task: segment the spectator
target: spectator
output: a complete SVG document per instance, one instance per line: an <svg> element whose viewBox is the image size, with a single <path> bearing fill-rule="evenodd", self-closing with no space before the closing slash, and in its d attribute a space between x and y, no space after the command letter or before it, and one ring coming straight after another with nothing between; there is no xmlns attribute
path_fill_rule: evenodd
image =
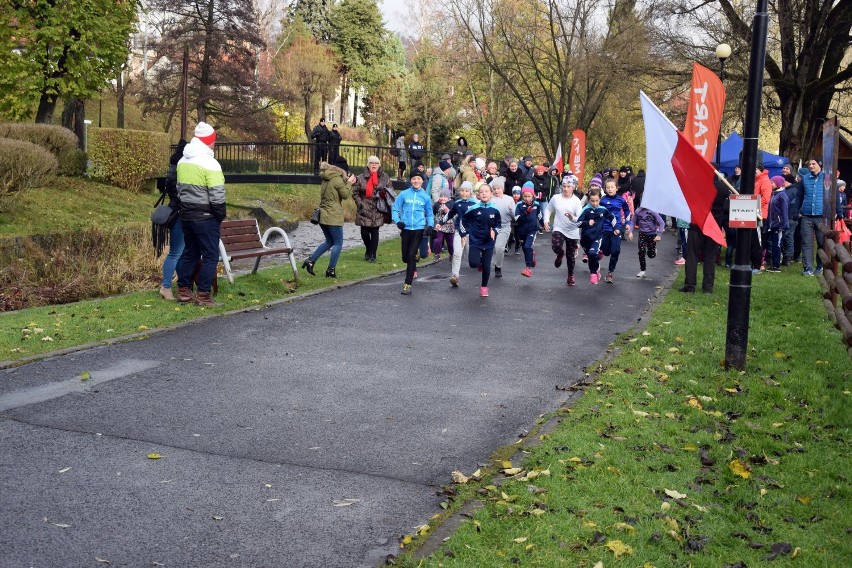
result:
<svg viewBox="0 0 852 568"><path fill-rule="evenodd" d="M336 264L343 245L343 227L344 219L342 201L352 196L352 186L356 180L355 176L348 172L348 164L341 155L333 165L324 161L320 166L321 188L320 211L320 220L319 224L325 239L302 265L310 275L314 275L314 266L317 260L327 251L331 250L329 265L325 273L325 277L336 278Z"/></svg>
<svg viewBox="0 0 852 568"><path fill-rule="evenodd" d="M178 262L184 250L184 237L181 223L179 217L169 229L169 252L162 265L162 280L159 292L162 297L167 300L175 300L171 287L173 278L175 274ZM165 190L169 198L168 206L180 213L180 201L177 189L177 165L182 157L187 143L184 139L180 139L176 149L170 159L170 166L165 179Z"/></svg>
<svg viewBox="0 0 852 568"><path fill-rule="evenodd" d="M414 134L411 141L408 146L408 152L411 164L411 169L413 173L416 164L421 161L424 154L424 150L423 146L419 141L419 134Z"/></svg>
<svg viewBox="0 0 852 568"><path fill-rule="evenodd" d="M525 174L517 161L513 159L510 163L509 167L506 172L506 187L513 187L515 186L522 187L527 180Z"/></svg>
<svg viewBox="0 0 852 568"><path fill-rule="evenodd" d="M634 206L638 209L641 205L641 200L644 192L646 177L644 169L640 169L635 176L632 181L633 189L635 197L634 198Z"/></svg>
<svg viewBox="0 0 852 568"><path fill-rule="evenodd" d="M499 167L499 175L506 178L506 172L509 170L511 162L515 160L512 154L506 154L502 162Z"/></svg>
<svg viewBox="0 0 852 568"><path fill-rule="evenodd" d="M338 156L340 155L339 150L342 139L342 137L338 129L337 123L333 124L331 132L329 133L328 158L329 163L335 163Z"/></svg>
<svg viewBox="0 0 852 568"><path fill-rule="evenodd" d="M784 231L782 249L783 255L782 266L788 266L793 263L794 244L795 235L798 229L800 204L798 200L798 187L796 184L796 179L790 168L786 169L791 172L782 175L784 182L784 189L788 198L788 230Z"/></svg>
<svg viewBox="0 0 852 568"><path fill-rule="evenodd" d="M196 125L194 136L184 149L183 158L178 162L176 170L176 181L178 196L181 203L180 219L184 236L185 248L178 264L178 300L182 303L194 302L199 306L211 307L216 305L211 296L212 285L219 259L220 226L226 215L224 176L219 163L215 158L213 150L217 133L208 123L200 122ZM193 297L191 288L194 274L200 262L197 294Z"/></svg>
<svg viewBox="0 0 852 568"><path fill-rule="evenodd" d="M361 237L365 247L364 261L375 263L379 238L379 228L390 221L389 206L384 213L377 208L377 202L386 198L387 189L391 187L391 180L387 173L382 171L380 161L377 156L369 156L363 173L358 176L353 184L352 195L356 205L356 225L360 227Z"/></svg>
<svg viewBox="0 0 852 568"><path fill-rule="evenodd" d="M404 135L402 132L395 142L395 148L397 152L398 166L398 175L397 179L400 180L404 179L405 172L407 168L408 157Z"/></svg>
<svg viewBox="0 0 852 568"><path fill-rule="evenodd" d="M318 124L314 128L311 134L311 139L315 142L314 165L314 174L319 176L320 170L320 163L325 162L328 158L328 142L330 137L330 133L325 123L325 118L321 117Z"/></svg>
<svg viewBox="0 0 852 568"><path fill-rule="evenodd" d="M457 145L455 149L455 153L462 156L468 151L468 144L465 137L461 136L457 138Z"/></svg>
<svg viewBox="0 0 852 568"><path fill-rule="evenodd" d="M719 249L719 245L709 237L704 235L700 228L694 224L689 224L686 247L686 260L684 285L679 291L694 294L697 283L697 269L699 261L703 262L702 292L707 293L712 293L714 288L715 274L715 263L716 255ZM716 190L716 196L711 207L711 213L719 227L724 227L724 217L729 197L729 191L724 183L717 176L714 180L714 186Z"/></svg>

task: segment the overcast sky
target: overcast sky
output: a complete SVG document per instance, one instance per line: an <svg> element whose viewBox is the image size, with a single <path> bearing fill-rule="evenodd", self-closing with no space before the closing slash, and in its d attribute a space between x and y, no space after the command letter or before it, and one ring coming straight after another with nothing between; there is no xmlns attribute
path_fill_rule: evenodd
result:
<svg viewBox="0 0 852 568"><path fill-rule="evenodd" d="M410 0L381 0L380 6L386 26L389 30L403 34L411 31L406 29L406 20L408 19L405 14L407 13L406 6L411 4Z"/></svg>

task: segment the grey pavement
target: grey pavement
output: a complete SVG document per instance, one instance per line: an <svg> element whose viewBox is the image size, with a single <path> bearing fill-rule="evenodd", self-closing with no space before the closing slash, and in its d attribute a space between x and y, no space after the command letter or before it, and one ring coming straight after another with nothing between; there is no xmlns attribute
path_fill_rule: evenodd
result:
<svg viewBox="0 0 852 568"><path fill-rule="evenodd" d="M584 367L598 360L616 335L634 325L675 268L673 236L666 235L644 281L637 278L636 244L625 242L615 284L589 284L587 267L578 261L578 286L567 288L565 268L554 268L549 234L538 237L538 264L531 279L521 277L522 256L507 255L503 279L491 279L491 298L478 298L479 273L463 267L461 288L451 289L447 260L421 267L411 296L400 296L402 277L397 274L289 303L198 322L137 341L95 348L0 372L0 567L172 566L321 567L375 566L399 550L397 542L440 510L440 487L455 469L470 474L500 447L514 442L544 413L557 409L568 394L555 388L581 379Z"/></svg>

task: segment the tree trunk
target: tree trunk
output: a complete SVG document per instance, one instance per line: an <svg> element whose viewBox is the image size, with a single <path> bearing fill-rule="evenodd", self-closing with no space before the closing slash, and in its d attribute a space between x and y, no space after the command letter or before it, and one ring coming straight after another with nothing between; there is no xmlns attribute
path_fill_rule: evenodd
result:
<svg viewBox="0 0 852 568"><path fill-rule="evenodd" d="M118 72L116 79L116 96L117 112L116 127L123 130L125 126L125 96L128 84L124 84L124 70Z"/></svg>
<svg viewBox="0 0 852 568"><path fill-rule="evenodd" d="M85 102L77 97L71 96L66 100L62 115L62 126L71 130L78 136L78 146L82 149L84 144L84 140L86 135L85 128Z"/></svg>
<svg viewBox="0 0 852 568"><path fill-rule="evenodd" d="M351 124L353 128L357 128L358 108L358 102L359 98L357 89L354 94L354 98L353 113L352 120Z"/></svg>
<svg viewBox="0 0 852 568"><path fill-rule="evenodd" d="M43 91L41 95L38 108L35 119L35 123L51 124L53 120L53 117L57 100L57 95L48 93Z"/></svg>
<svg viewBox="0 0 852 568"><path fill-rule="evenodd" d="M346 106L348 102L348 76L345 71L341 76L340 99L340 112L338 122L343 125L345 118L345 112Z"/></svg>

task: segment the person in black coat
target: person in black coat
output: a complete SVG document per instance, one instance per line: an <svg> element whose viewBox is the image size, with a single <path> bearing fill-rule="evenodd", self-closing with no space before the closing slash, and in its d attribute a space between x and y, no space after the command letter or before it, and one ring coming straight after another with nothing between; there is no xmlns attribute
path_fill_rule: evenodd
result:
<svg viewBox="0 0 852 568"><path fill-rule="evenodd" d="M642 196L644 192L645 187L646 175L644 170L640 169L635 176L632 181L633 190L635 195L634 200L634 206L637 210L641 206L641 202Z"/></svg>
<svg viewBox="0 0 852 568"><path fill-rule="evenodd" d="M712 293L714 288L716 257L720 245L704 234L696 224L690 224L688 231L684 285L679 291L690 293L695 292L697 283L697 269L699 260L703 258L703 271L702 292L707 293ZM716 196L711 207L711 213L720 228L724 228L726 224L726 215L730 193L727 187L718 177L714 177L714 186L716 190ZM713 167L718 169L718 165L714 163Z"/></svg>
<svg viewBox="0 0 852 568"><path fill-rule="evenodd" d="M160 231L169 230L169 252L162 265L162 280L159 292L164 299L172 301L175 299L172 289L172 284L177 264L184 250L184 237L180 221L176 220L171 227L155 228ZM168 172L165 178L164 190L169 198L168 206L179 212L180 208L180 200L178 194L176 182L177 176L176 169L178 163L183 156L184 149L187 144L186 140L180 139L175 151L170 158L170 164ZM160 237L161 242L165 241Z"/></svg>
<svg viewBox="0 0 852 568"><path fill-rule="evenodd" d="M328 144L330 133L325 123L325 118L320 118L319 122L314 128L311 134L311 138L315 144L314 167L314 174L319 176L319 166L320 162L328 161Z"/></svg>
<svg viewBox="0 0 852 568"><path fill-rule="evenodd" d="M329 163L334 163L339 155L339 150L342 139L342 137L338 129L338 124L333 124L331 132L329 133L328 152L328 157Z"/></svg>

